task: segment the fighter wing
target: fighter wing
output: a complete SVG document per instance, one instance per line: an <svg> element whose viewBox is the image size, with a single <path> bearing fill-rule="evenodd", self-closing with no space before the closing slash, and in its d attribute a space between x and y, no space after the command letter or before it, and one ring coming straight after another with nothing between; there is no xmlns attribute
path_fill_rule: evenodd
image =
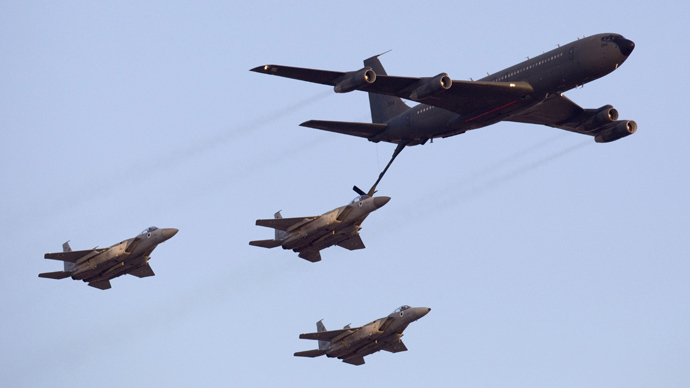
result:
<svg viewBox="0 0 690 388"><path fill-rule="evenodd" d="M337 244L337 245L349 250L365 249L365 245L363 243L359 234L358 234L353 237L347 240L345 240Z"/></svg>
<svg viewBox="0 0 690 388"><path fill-rule="evenodd" d="M152 276L156 276L149 264L148 263L143 266L137 268L129 272L129 274L140 278Z"/></svg>
<svg viewBox="0 0 690 388"><path fill-rule="evenodd" d="M400 352L408 350L404 344L401 340L399 340L393 343L389 343L385 344L382 348L382 350L388 351L394 353Z"/></svg>
<svg viewBox="0 0 690 388"><path fill-rule="evenodd" d="M311 250L304 250L299 253L299 257L311 262L317 262L321 261L321 258L320 251L316 250L315 251Z"/></svg>
<svg viewBox="0 0 690 388"><path fill-rule="evenodd" d="M55 253L46 253L43 258L63 261L73 263L77 262L80 259L88 255L93 256L106 250L108 248L100 248L96 249L79 251L59 252Z"/></svg>
<svg viewBox="0 0 690 388"><path fill-rule="evenodd" d="M507 108L516 103L532 93L533 89L529 83L523 82L497 82L463 81L454 80L449 88L429 93L425 96L419 90L429 84L433 78L403 77L376 74L375 81L356 88L356 90L394 96L415 101L445 109L463 115L472 115L467 120L501 109ZM334 86L341 82L348 73L274 65L266 65L251 69L251 71L322 84Z"/></svg>
<svg viewBox="0 0 690 388"><path fill-rule="evenodd" d="M261 226L267 227L284 231L288 231L288 229L295 228L302 225L312 221L318 217L296 217L294 218L260 219L256 221L256 225Z"/></svg>
<svg viewBox="0 0 690 388"><path fill-rule="evenodd" d="M111 287L109 280L100 280L102 281L97 281L88 283L89 286L97 288L103 290L110 289Z"/></svg>
<svg viewBox="0 0 690 388"><path fill-rule="evenodd" d="M355 328L333 330L316 332L312 333L308 333L300 334L299 339L310 339L315 340L326 341L331 342L342 338L361 328L357 327Z"/></svg>
<svg viewBox="0 0 690 388"><path fill-rule="evenodd" d="M344 359L343 358L343 362L354 365L363 365L365 362L363 356L357 356L359 357L355 357Z"/></svg>

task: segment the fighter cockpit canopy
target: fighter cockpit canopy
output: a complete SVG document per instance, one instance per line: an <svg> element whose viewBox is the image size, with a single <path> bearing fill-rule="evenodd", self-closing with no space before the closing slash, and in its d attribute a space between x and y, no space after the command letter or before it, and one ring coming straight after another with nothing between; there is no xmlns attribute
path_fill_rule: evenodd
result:
<svg viewBox="0 0 690 388"><path fill-rule="evenodd" d="M353 204L356 203L363 201L366 199L371 198L370 196L366 195L361 195L354 198L351 203Z"/></svg>
<svg viewBox="0 0 690 388"><path fill-rule="evenodd" d="M400 312L408 309L411 308L409 305L404 305L400 307L395 310L394 313Z"/></svg>
<svg viewBox="0 0 690 388"><path fill-rule="evenodd" d="M141 232L141 234L145 234L149 233L158 229L158 228L154 226L150 226L152 227L147 228Z"/></svg>

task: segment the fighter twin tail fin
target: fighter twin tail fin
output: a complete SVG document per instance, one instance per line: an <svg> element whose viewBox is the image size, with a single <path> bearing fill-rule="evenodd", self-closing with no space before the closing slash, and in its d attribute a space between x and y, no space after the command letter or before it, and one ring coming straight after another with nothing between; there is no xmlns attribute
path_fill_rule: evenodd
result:
<svg viewBox="0 0 690 388"><path fill-rule="evenodd" d="M331 342L324 340L318 340L319 348L311 350L298 352L294 353L294 356L303 357L308 357L312 358L321 356L325 354ZM321 319L316 324L317 328L317 332L326 332L325 326Z"/></svg>

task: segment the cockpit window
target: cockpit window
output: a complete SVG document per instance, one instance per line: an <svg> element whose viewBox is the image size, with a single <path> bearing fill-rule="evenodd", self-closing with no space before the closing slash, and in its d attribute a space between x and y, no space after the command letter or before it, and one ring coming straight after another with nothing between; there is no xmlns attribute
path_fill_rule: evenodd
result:
<svg viewBox="0 0 690 388"><path fill-rule="evenodd" d="M371 197L367 195L360 195L353 199L351 203L357 203L369 198Z"/></svg>
<svg viewBox="0 0 690 388"><path fill-rule="evenodd" d="M157 230L158 228L154 226L150 226L152 227L146 228L143 232L142 230L141 234L146 234L153 231Z"/></svg>
<svg viewBox="0 0 690 388"><path fill-rule="evenodd" d="M394 313L400 312L408 309L411 308L409 305L404 305L400 307L395 310Z"/></svg>
<svg viewBox="0 0 690 388"><path fill-rule="evenodd" d="M608 35L610 36L602 37L601 40L607 42L611 41L615 41L617 39L621 37L617 35Z"/></svg>

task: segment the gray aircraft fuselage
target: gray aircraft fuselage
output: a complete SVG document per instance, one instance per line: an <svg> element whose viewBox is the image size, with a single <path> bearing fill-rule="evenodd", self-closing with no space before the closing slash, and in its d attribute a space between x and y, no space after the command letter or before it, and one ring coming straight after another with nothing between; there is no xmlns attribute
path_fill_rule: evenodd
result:
<svg viewBox="0 0 690 388"><path fill-rule="evenodd" d="M389 201L390 197L373 197L351 202L352 204L340 207L323 214L312 221L290 231L288 236L281 244L284 249L290 249L297 252L308 249L319 250L332 246L357 235L362 223L370 213L385 205Z"/></svg>
<svg viewBox="0 0 690 388"><path fill-rule="evenodd" d="M173 237L179 230L172 228L161 229L152 227L147 229L136 237L128 239L107 248L96 249L83 251L71 251L67 242L63 246L65 252L45 254L45 258L65 261L65 271L39 274L40 277L59 279L69 277L75 280L82 280L97 288L105 289L110 288L109 280L130 273L135 276L142 277L154 275L148 264L151 252L161 243Z"/></svg>
<svg viewBox="0 0 690 388"><path fill-rule="evenodd" d="M429 139L449 137L502 121L509 121L544 125L592 136L596 142L603 143L614 141L635 133L638 124L631 120L618 120L618 112L609 104L596 109L585 109L566 98L562 93L607 75L624 63L635 47L633 42L618 34L606 33L580 39L475 81L452 81L445 72L433 77L404 77L388 75L378 59L379 55L364 60L364 68L350 72L341 72L276 65L266 65L253 68L254 72L333 86L336 93L346 93L356 90L368 92L373 123L361 123L315 120L303 121L302 126L365 138L374 142L384 141L398 144L394 157L406 146L425 144ZM420 103L410 108L402 99L412 100Z"/></svg>
<svg viewBox="0 0 690 388"><path fill-rule="evenodd" d="M399 342L405 330L409 324L425 316L432 309L424 307L412 307L408 309L394 312L386 317L378 319L363 326L350 335L344 337L335 342L331 342L326 351L326 356L330 358L347 359L355 357L362 357L372 354L381 350L388 345Z"/></svg>
<svg viewBox="0 0 690 388"><path fill-rule="evenodd" d="M386 317L381 318L357 328L350 328L349 325L340 330L326 331L320 320L317 324L318 332L314 333L301 334L300 339L319 339L319 349L295 353L295 356L308 357L317 357L324 354L330 358L337 358L354 365L360 365L364 363L363 357L379 351L384 350L395 353L408 350L401 340L404 330L413 322L428 314L431 309L426 307L411 307L406 305L397 309Z"/></svg>
<svg viewBox="0 0 690 388"><path fill-rule="evenodd" d="M375 142L382 141L397 143L403 140L414 140L418 144L432 138L441 138L455 135L503 121L543 101L551 95L559 94L600 78L616 70L627 58L634 48L634 43L621 37L621 43L617 44L613 41L602 41L602 38L612 34L600 34L578 40L478 80L486 82L528 82L535 91L528 96L509 102L503 106L497 106L494 110L463 117L453 112L428 105L420 104L386 122L389 126L384 132L370 139Z"/></svg>
<svg viewBox="0 0 690 388"><path fill-rule="evenodd" d="M375 197L365 196L359 196L348 205L337 208L316 217L291 218L287 219L283 218L257 220L256 225L276 228L276 240L267 240L251 241L250 245L269 248L280 246L284 249L300 253L300 257L313 262L320 261L320 250L336 245L352 250L364 248L358 233L362 223L370 213L385 205L391 197L379 196Z"/></svg>

